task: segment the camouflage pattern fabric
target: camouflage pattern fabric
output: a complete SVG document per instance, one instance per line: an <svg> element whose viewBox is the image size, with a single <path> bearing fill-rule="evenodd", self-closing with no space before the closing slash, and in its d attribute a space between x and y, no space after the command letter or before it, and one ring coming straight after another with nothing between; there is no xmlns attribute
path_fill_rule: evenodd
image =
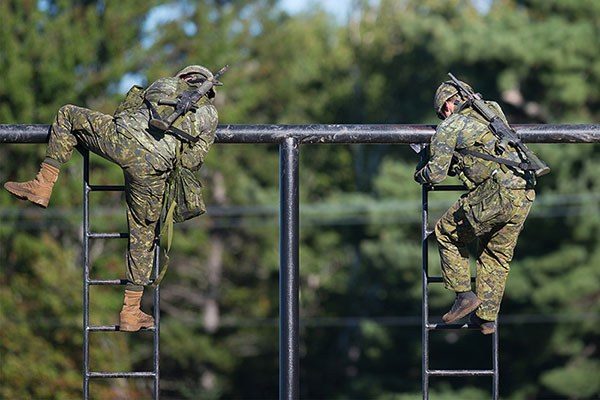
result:
<svg viewBox="0 0 600 400"><path fill-rule="evenodd" d="M517 239L536 195L533 190L522 190L500 189L500 194L491 196L486 199L482 199L476 189L458 200L441 218L434 227L438 243L445 288L457 292L471 290L469 258L467 245L477 240L476 269L476 292L482 303L475 313L481 318L491 321L496 319L500 306ZM496 213L486 213L490 208ZM502 203L502 209L498 206Z"/></svg>
<svg viewBox="0 0 600 400"><path fill-rule="evenodd" d="M449 172L458 176L470 190L457 201L441 218L434 227L438 242L445 287L456 292L471 290L468 245L476 240L477 248L476 293L483 302L476 312L480 318L491 321L496 320L518 236L528 215L535 196L531 174L497 163L468 155L462 156L454 151L461 148L519 161L518 154L511 150L497 148L497 141L481 116L469 107L451 115L439 125L431 141L430 158L427 164L415 174L415 179L421 183L437 184L444 180ZM501 117L505 118L498 104L490 103Z"/></svg>
<svg viewBox="0 0 600 400"><path fill-rule="evenodd" d="M534 177L533 173L519 170L473 156L457 154L454 150L467 149L519 162L520 158L514 150L508 149L500 149L496 138L488 128L486 121L476 111L468 107L460 111L453 113L438 126L430 145L430 157L427 165L415 174L415 178L418 182L436 184L441 182L447 177L449 173L458 175L468 188L472 188L489 178L495 170L497 178L504 187L519 189L533 187ZM506 120L499 106L493 102L487 102L498 114L502 119Z"/></svg>
<svg viewBox="0 0 600 400"><path fill-rule="evenodd" d="M126 112L113 116L71 105L62 106L51 128L46 157L64 163L69 160L75 147L79 145L119 165L124 171L128 222L130 234L127 255L127 279L137 285L147 285L150 281L157 235L157 227L168 177L174 166L177 145L182 147L182 163L186 168L199 169L213 141L218 119L216 109L208 99L203 98L197 111L188 113L177 120L174 125L201 139L195 144L184 144L169 134L157 133L148 129L150 113L147 107L143 106L133 112ZM186 82L178 78L166 78L154 82L146 91L145 96L154 102L166 97L173 99L182 91L191 88Z"/></svg>

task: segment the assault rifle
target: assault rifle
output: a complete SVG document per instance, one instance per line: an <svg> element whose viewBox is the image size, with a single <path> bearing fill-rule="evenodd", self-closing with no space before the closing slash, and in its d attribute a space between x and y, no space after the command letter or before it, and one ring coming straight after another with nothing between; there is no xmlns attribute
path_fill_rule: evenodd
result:
<svg viewBox="0 0 600 400"><path fill-rule="evenodd" d="M486 104L479 94L475 93L468 87L456 78L452 73L447 73L458 90L460 95L467 101L470 106L483 116L488 123L489 128L499 141L499 146L504 149L509 146L516 150L523 162L519 163L513 162L509 160L501 159L481 153L475 154L471 152L472 155L510 165L519 167L524 170L534 171L537 177L542 176L550 172L550 168L542 161L528 148L523 144L518 135L497 113Z"/></svg>
<svg viewBox="0 0 600 400"><path fill-rule="evenodd" d="M164 99L160 99L158 102L159 105L169 105L174 107L175 109L170 115L162 119L158 113L153 113L153 118L149 120L149 125L164 132L170 132L187 141L194 142L198 140L177 128L172 126L176 119L189 111L196 111L198 107L196 103L204 96L215 86L221 86L224 84L218 80L230 67L226 65L213 75L213 77L205 79L194 80L190 83L201 83L199 87L184 92L179 95L176 100Z"/></svg>

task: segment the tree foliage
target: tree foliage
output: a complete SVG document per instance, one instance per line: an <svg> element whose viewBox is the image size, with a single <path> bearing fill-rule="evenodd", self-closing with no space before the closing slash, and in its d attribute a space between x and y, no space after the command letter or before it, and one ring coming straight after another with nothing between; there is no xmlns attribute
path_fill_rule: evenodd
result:
<svg viewBox="0 0 600 400"><path fill-rule="evenodd" d="M437 123L431 105L434 91L450 70L488 98L498 100L513 123L588 123L600 120L600 5L591 1L529 0L470 1L466 0L356 1L343 24L318 7L302 13L287 15L275 0L132 1L122 2L67 0L0 1L0 123L50 123L61 104L72 103L111 113L129 82L145 84L195 62L213 69L232 64L216 99L221 123ZM301 148L301 397L306 398L349 398L420 399L420 274L420 188L411 181L416 158L405 146L310 145ZM269 145L215 145L203 168L209 215L178 225L168 274L161 289L161 386L164 399L277 398L278 388L278 225L278 150ZM532 145L553 171L540 180L537 200L518 245L501 313L500 361L502 398L595 398L600 395L598 354L600 301L600 161L598 145ZM81 157L75 156L62 170L49 210L31 209L0 192L0 398L75 398L81 396ZM151 342L148 335L92 334L92 370L145 370L150 368ZM477 333L432 333L432 368L490 368L490 341ZM2 179L31 179L44 153L44 145L1 145ZM122 195L101 192L91 196L92 230L98 232L126 230ZM124 242L96 240L91 242L92 274L102 279L124 276ZM490 382L478 379L432 380L433 398L487 398ZM122 296L117 290L99 289L91 292L92 324L115 324ZM92 382L94 398L148 398L150 385L141 381ZM98 184L122 183L120 169L93 156L91 181ZM441 315L451 302L451 293L434 287L430 297L432 318ZM451 204L456 193L432 194L431 222ZM430 257L432 274L440 271L433 241Z"/></svg>

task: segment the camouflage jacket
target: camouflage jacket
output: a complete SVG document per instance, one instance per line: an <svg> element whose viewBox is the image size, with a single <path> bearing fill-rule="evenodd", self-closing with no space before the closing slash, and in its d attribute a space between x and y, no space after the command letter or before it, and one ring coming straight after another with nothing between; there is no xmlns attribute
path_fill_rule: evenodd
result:
<svg viewBox="0 0 600 400"><path fill-rule="evenodd" d="M189 112L177 119L173 125L191 135L200 139L195 143L183 143L173 135L161 133L149 128L149 121L151 117L150 109L144 100L149 101L164 118L174 110L172 106L158 105L159 99L176 99L179 94L193 88L186 81L175 77L167 77L155 81L145 90L132 88L124 102L130 102L131 104L119 107L115 115L115 122L118 130L121 134L131 137L143 148L157 156L149 159L156 171L168 171L173 168L176 155L177 146L181 146L181 163L183 167L193 170L200 168L208 151L214 140L218 117L217 111L208 98L204 97L198 102L199 108L194 112Z"/></svg>
<svg viewBox="0 0 600 400"><path fill-rule="evenodd" d="M466 107L454 113L444 120L437 128L430 145L430 155L428 163L415 174L415 179L422 183L436 184L442 182L449 174L456 175L471 189L488 179L493 174L501 185L507 188L516 189L525 188L532 177L517 168L512 168L494 161L485 160L474 156L461 154L460 150L464 149L479 152L514 161L520 161L519 155L512 149L501 150L498 146L498 141L488 127L487 123L482 116L470 107ZM504 114L498 104L494 102L485 102L495 110L500 117L506 121Z"/></svg>

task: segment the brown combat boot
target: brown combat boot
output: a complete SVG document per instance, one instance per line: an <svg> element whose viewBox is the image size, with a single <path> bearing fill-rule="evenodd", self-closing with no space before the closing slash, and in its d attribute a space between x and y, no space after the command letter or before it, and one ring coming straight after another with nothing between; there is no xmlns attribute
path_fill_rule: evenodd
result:
<svg viewBox="0 0 600 400"><path fill-rule="evenodd" d="M151 316L141 311L140 306L143 291L139 291L125 290L124 301L123 307L120 313L120 331L133 332L140 330L142 328L150 328L154 327L154 318Z"/></svg>
<svg viewBox="0 0 600 400"><path fill-rule="evenodd" d="M481 331L484 335L488 335L493 333L496 332L496 322L494 321L485 320L479 317L474 313L472 313L470 317L470 323L479 326L479 327Z"/></svg>
<svg viewBox="0 0 600 400"><path fill-rule="evenodd" d="M471 291L461 292L456 294L456 298L454 303L450 311L443 316L442 318L445 323L451 323L459 319L464 317L476 309L480 305L482 301Z"/></svg>
<svg viewBox="0 0 600 400"><path fill-rule="evenodd" d="M5 189L18 198L28 200L39 206L46 208L48 205L54 184L58 178L59 169L42 161L40 170L37 175L33 180L21 183L17 182L6 182L4 185Z"/></svg>

